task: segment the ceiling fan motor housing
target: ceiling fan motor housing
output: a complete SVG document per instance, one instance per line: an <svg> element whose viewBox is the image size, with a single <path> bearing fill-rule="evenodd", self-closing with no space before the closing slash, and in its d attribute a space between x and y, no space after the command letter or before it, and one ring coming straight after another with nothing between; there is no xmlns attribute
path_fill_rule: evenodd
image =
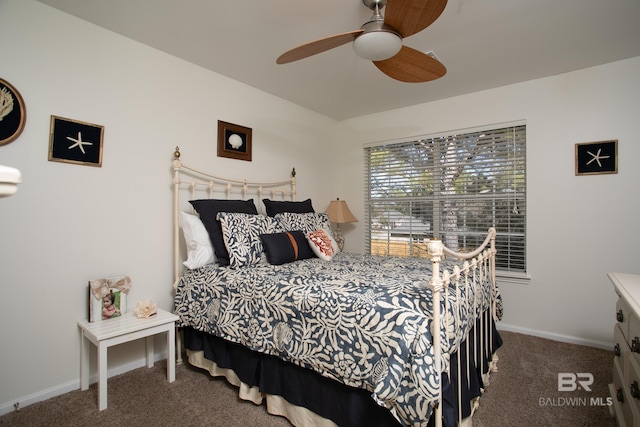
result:
<svg viewBox="0 0 640 427"><path fill-rule="evenodd" d="M361 27L365 31L353 41L353 48L357 55L365 59L373 61L380 61L385 60L394 56L399 52L402 47L402 38L396 30L382 21L369 21Z"/></svg>

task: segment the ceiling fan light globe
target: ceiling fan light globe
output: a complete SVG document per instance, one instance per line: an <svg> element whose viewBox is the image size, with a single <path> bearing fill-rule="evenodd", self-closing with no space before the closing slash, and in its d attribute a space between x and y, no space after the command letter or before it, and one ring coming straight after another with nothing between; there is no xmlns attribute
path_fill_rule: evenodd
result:
<svg viewBox="0 0 640 427"><path fill-rule="evenodd" d="M398 35L389 31L375 31L373 32L366 32L357 37L353 43L353 48L357 55L365 59L373 61L380 61L388 59L396 55L402 47L402 38Z"/></svg>

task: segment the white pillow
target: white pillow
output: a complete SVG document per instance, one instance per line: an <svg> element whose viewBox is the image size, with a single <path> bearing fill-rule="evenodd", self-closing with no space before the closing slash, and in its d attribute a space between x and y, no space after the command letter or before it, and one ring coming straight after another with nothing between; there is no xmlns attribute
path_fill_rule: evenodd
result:
<svg viewBox="0 0 640 427"><path fill-rule="evenodd" d="M327 261L331 260L339 250L337 243L331 235L331 231L322 228L314 231L308 232L305 236L312 250L320 259Z"/></svg>
<svg viewBox="0 0 640 427"><path fill-rule="evenodd" d="M187 251L187 260L182 263L189 269L195 269L215 262L214 254L208 233L199 217L195 215L184 212L180 212L180 224L182 228Z"/></svg>

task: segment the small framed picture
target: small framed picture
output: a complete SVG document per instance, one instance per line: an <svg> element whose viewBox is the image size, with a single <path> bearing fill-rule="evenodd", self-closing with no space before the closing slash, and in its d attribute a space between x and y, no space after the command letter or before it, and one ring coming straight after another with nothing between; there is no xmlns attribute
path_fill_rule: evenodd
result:
<svg viewBox="0 0 640 427"><path fill-rule="evenodd" d="M101 167L103 143L104 126L79 121L55 116L51 116L49 148L48 160L52 161L97 167Z"/></svg>
<svg viewBox="0 0 640 427"><path fill-rule="evenodd" d="M248 161L252 161L252 129L238 125L222 121L218 121L218 140L217 153L218 157L224 157Z"/></svg>
<svg viewBox="0 0 640 427"><path fill-rule="evenodd" d="M0 146L7 144L15 140L22 132L24 128L26 120L26 108L22 97L18 91L10 84L6 81L0 78Z"/></svg>
<svg viewBox="0 0 640 427"><path fill-rule="evenodd" d="M618 158L617 154L618 142L617 140L604 141L575 144L575 175L616 174L618 171Z"/></svg>
<svg viewBox="0 0 640 427"><path fill-rule="evenodd" d="M89 322L96 322L116 318L127 312L127 295L129 291L131 282L129 276L117 276L119 277L91 280L89 282Z"/></svg>

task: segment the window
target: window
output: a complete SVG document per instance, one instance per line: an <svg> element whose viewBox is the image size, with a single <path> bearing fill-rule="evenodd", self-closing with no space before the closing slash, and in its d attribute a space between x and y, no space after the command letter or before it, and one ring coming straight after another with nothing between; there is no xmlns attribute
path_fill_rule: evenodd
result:
<svg viewBox="0 0 640 427"><path fill-rule="evenodd" d="M426 257L426 239L434 236L440 238L447 247L458 252L474 249L481 244L490 226L497 229L496 245L497 249L496 266L501 275L518 277L526 275L526 187L525 164L526 125L520 124L486 130L463 131L445 135L420 137L365 146L366 249L370 254L410 257Z"/></svg>

